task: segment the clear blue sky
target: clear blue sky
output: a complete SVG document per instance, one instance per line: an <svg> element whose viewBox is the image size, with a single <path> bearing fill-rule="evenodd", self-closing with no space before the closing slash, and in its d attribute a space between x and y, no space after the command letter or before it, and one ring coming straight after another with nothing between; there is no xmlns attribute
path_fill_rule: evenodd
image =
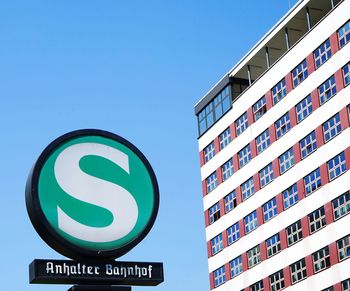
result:
<svg viewBox="0 0 350 291"><path fill-rule="evenodd" d="M133 290L192 291L208 290L206 250L197 140L196 120L193 111L194 104L257 42L296 1L290 0L272 0L166 1L70 0L50 1L38 0L24 1L11 0L0 3L0 78L1 178L0 243L1 251L0 268L1 290L53 290L67 290L69 286L28 285L28 264L35 258L62 258L39 238L28 219L24 201L24 188L28 173L38 156L47 144L63 133L80 128L99 128L114 132L128 139L142 150L152 164L158 178L161 194L160 212L151 233L144 241L120 260L163 261L165 270L165 282L156 288L134 287Z"/></svg>

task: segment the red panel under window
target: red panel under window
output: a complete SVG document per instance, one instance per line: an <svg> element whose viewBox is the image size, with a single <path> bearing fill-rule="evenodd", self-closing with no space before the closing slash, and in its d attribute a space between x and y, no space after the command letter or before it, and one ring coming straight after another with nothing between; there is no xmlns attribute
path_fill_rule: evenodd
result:
<svg viewBox="0 0 350 291"><path fill-rule="evenodd" d="M293 87L292 82L292 75L290 71L286 76L285 78L286 84L286 88L287 94L292 91Z"/></svg>
<svg viewBox="0 0 350 291"><path fill-rule="evenodd" d="M250 126L254 123L254 119L252 107L251 107L247 110L247 114L248 124Z"/></svg>
<svg viewBox="0 0 350 291"><path fill-rule="evenodd" d="M294 107L290 109L289 113L290 123L290 127L293 128L297 123L297 119L296 114L295 107Z"/></svg>
<svg viewBox="0 0 350 291"><path fill-rule="evenodd" d="M266 245L265 241L264 241L260 243L260 250L261 260L263 261L267 259L267 252Z"/></svg>
<svg viewBox="0 0 350 291"><path fill-rule="evenodd" d="M324 140L323 131L322 125L318 126L315 130L316 136L317 147L319 148L324 144Z"/></svg>
<svg viewBox="0 0 350 291"><path fill-rule="evenodd" d="M327 164L324 164L320 166L321 183L322 186L328 183L329 181L329 177L328 173Z"/></svg>
<svg viewBox="0 0 350 291"><path fill-rule="evenodd" d="M339 49L339 45L337 32L334 32L330 37L330 42L332 54L333 56Z"/></svg>
<svg viewBox="0 0 350 291"><path fill-rule="evenodd" d="M274 176L276 178L281 175L280 174L279 161L277 157L276 159L272 161L272 164Z"/></svg>
<svg viewBox="0 0 350 291"><path fill-rule="evenodd" d="M309 277L313 275L314 275L314 271L313 264L312 255L309 255L305 257L305 262L306 266L307 276Z"/></svg>
<svg viewBox="0 0 350 291"><path fill-rule="evenodd" d="M207 209L204 213L205 221L205 227L209 226L209 212Z"/></svg>
<svg viewBox="0 0 350 291"><path fill-rule="evenodd" d="M255 139L254 140L250 142L251 156L252 159L257 156L257 150L256 146Z"/></svg>
<svg viewBox="0 0 350 291"><path fill-rule="evenodd" d="M222 233L222 236L224 248L226 248L228 245L227 232L225 229Z"/></svg>
<svg viewBox="0 0 350 291"><path fill-rule="evenodd" d="M271 91L269 91L265 94L266 104L266 109L268 110L273 107L272 95Z"/></svg>
<svg viewBox="0 0 350 291"><path fill-rule="evenodd" d="M344 81L343 76L342 69L339 69L339 70L335 72L335 79L337 92L338 92L344 88Z"/></svg>
<svg viewBox="0 0 350 291"><path fill-rule="evenodd" d="M319 98L318 89L316 89L318 88L314 89L311 93L312 107L314 112L317 108L321 107L320 106L320 103Z"/></svg>
<svg viewBox="0 0 350 291"><path fill-rule="evenodd" d="M290 270L289 266L288 266L284 268L283 271L285 285L285 289L286 288L290 286L291 286L291 277Z"/></svg>
<svg viewBox="0 0 350 291"><path fill-rule="evenodd" d="M342 109L339 114L340 116L341 126L342 130L344 130L349 127L349 118L348 111L347 107L346 107Z"/></svg>
<svg viewBox="0 0 350 291"><path fill-rule="evenodd" d="M235 189L236 195L236 200L238 206L241 202L242 204L242 198L241 187L239 186Z"/></svg>
<svg viewBox="0 0 350 291"><path fill-rule="evenodd" d="M276 196L277 208L277 212L278 214L282 212L284 210L283 203L283 197L282 193L280 193Z"/></svg>
<svg viewBox="0 0 350 291"><path fill-rule="evenodd" d="M243 272L247 271L248 269L247 253L245 252L241 255L242 259L242 266Z"/></svg>
<svg viewBox="0 0 350 291"><path fill-rule="evenodd" d="M325 204L324 209L325 209L326 223L327 225L332 223L334 222L333 213L332 204L331 202L327 202L329 203Z"/></svg>
<svg viewBox="0 0 350 291"><path fill-rule="evenodd" d="M242 219L237 223L239 223L239 227L240 237L243 237L245 234L245 230L244 219Z"/></svg>
<svg viewBox="0 0 350 291"><path fill-rule="evenodd" d="M214 275L215 274L211 273L209 275L210 284L210 288L211 290L214 289Z"/></svg>
<svg viewBox="0 0 350 291"><path fill-rule="evenodd" d="M267 277L263 279L264 291L269 291L271 290L270 285L269 278Z"/></svg>
<svg viewBox="0 0 350 291"><path fill-rule="evenodd" d="M342 285L340 281L339 283L338 283L333 286L333 290L336 291L342 291Z"/></svg>
<svg viewBox="0 0 350 291"><path fill-rule="evenodd" d="M209 240L207 243L207 254L208 258L212 257L211 247L211 243Z"/></svg>
<svg viewBox="0 0 350 291"><path fill-rule="evenodd" d="M345 149L345 153L346 165L346 169L349 170L350 168L350 148L346 148L348 149Z"/></svg>
<svg viewBox="0 0 350 291"><path fill-rule="evenodd" d="M262 207L260 207L256 210L257 214L258 226L262 225L264 223L263 216L263 211Z"/></svg>
<svg viewBox="0 0 350 291"><path fill-rule="evenodd" d="M226 263L225 266L225 271L226 281L230 280L231 278L230 266L229 263Z"/></svg>
<svg viewBox="0 0 350 291"><path fill-rule="evenodd" d="M205 164L204 159L204 151L202 151L199 153L200 161L200 167L201 167Z"/></svg>
<svg viewBox="0 0 350 291"><path fill-rule="evenodd" d="M330 265L332 266L338 263L339 262L338 257L337 245L336 242L334 242L330 244L329 247L330 261Z"/></svg>
<svg viewBox="0 0 350 291"><path fill-rule="evenodd" d="M299 179L301 180L297 181L298 195L299 200L303 200L301 199L305 198L305 190L304 183L303 179Z"/></svg>
<svg viewBox="0 0 350 291"><path fill-rule="evenodd" d="M233 122L230 126L231 139L233 140L233 139L237 137L236 134L235 125Z"/></svg>
<svg viewBox="0 0 350 291"><path fill-rule="evenodd" d="M270 142L271 144L276 141L276 135L275 128L274 124L270 125L269 128Z"/></svg>
<svg viewBox="0 0 350 291"><path fill-rule="evenodd" d="M305 238L310 235L309 227L308 218L308 217L306 216L301 219L302 232L303 238Z"/></svg>
<svg viewBox="0 0 350 291"><path fill-rule="evenodd" d="M293 152L294 156L295 164L299 162L300 162L301 158L301 154L299 146L299 143L295 144L293 146Z"/></svg>
<svg viewBox="0 0 350 291"><path fill-rule="evenodd" d="M207 187L206 180L203 180L202 183L202 193L204 197L207 193Z"/></svg>
<svg viewBox="0 0 350 291"><path fill-rule="evenodd" d="M233 157L233 165L234 171L237 171L239 169L239 165L238 154L235 154Z"/></svg>
<svg viewBox="0 0 350 291"><path fill-rule="evenodd" d="M308 71L309 76L311 73L315 71L315 65L314 56L312 52L311 54L309 54L306 58L306 60Z"/></svg>
<svg viewBox="0 0 350 291"><path fill-rule="evenodd" d="M220 150L219 139L217 136L214 140L214 144L215 154L217 154Z"/></svg>
<svg viewBox="0 0 350 291"><path fill-rule="evenodd" d="M281 230L279 233L281 246L281 250L283 250L287 248L288 247L287 243L287 239L286 232L285 230Z"/></svg>
<svg viewBox="0 0 350 291"><path fill-rule="evenodd" d="M222 175L222 171L221 167L215 172L217 172L217 176L218 184L219 186L223 181Z"/></svg>
<svg viewBox="0 0 350 291"><path fill-rule="evenodd" d="M225 203L224 199L222 199L219 201L220 209L220 216L221 218L224 214L225 216Z"/></svg>
<svg viewBox="0 0 350 291"><path fill-rule="evenodd" d="M255 173L257 174L254 174L253 179L255 192L257 192L260 188L260 180L259 173Z"/></svg>

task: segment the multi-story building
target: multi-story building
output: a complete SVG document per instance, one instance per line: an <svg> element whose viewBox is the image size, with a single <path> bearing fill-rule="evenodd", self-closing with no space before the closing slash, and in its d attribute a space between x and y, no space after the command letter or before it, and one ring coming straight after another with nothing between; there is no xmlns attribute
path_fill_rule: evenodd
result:
<svg viewBox="0 0 350 291"><path fill-rule="evenodd" d="M350 290L350 147L350 43L350 0L304 0L297 3L195 106L198 123L202 186L207 240L210 288L220 291L261 290Z"/></svg>

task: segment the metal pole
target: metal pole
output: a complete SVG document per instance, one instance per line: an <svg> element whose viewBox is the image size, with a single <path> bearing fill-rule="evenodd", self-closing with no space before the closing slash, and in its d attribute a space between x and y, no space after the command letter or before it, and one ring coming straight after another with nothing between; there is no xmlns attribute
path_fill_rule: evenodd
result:
<svg viewBox="0 0 350 291"><path fill-rule="evenodd" d="M307 7L306 10L307 23L308 29L309 31L311 28L311 24L312 26L311 21L309 7Z"/></svg>
<svg viewBox="0 0 350 291"><path fill-rule="evenodd" d="M250 86L252 82L251 77L251 69L250 65L247 65L248 69L248 80Z"/></svg>
<svg viewBox="0 0 350 291"><path fill-rule="evenodd" d="M267 47L264 49L266 50L265 53L266 58L267 68L271 67L270 66L270 61L269 52L269 48Z"/></svg>
<svg viewBox="0 0 350 291"><path fill-rule="evenodd" d="M289 40L288 28L286 26L285 31L285 38L287 50L289 50L290 47Z"/></svg>

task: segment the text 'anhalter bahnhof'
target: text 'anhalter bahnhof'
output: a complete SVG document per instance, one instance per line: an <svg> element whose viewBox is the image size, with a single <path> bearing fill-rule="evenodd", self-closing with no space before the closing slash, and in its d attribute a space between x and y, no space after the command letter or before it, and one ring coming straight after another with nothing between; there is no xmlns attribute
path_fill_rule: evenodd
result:
<svg viewBox="0 0 350 291"><path fill-rule="evenodd" d="M299 2L252 48L250 52L225 75L195 106L199 135L199 148L209 267L210 288L220 291L249 291L306 290L311 291L350 290L350 153L350 43L350 0L305 0Z"/></svg>

